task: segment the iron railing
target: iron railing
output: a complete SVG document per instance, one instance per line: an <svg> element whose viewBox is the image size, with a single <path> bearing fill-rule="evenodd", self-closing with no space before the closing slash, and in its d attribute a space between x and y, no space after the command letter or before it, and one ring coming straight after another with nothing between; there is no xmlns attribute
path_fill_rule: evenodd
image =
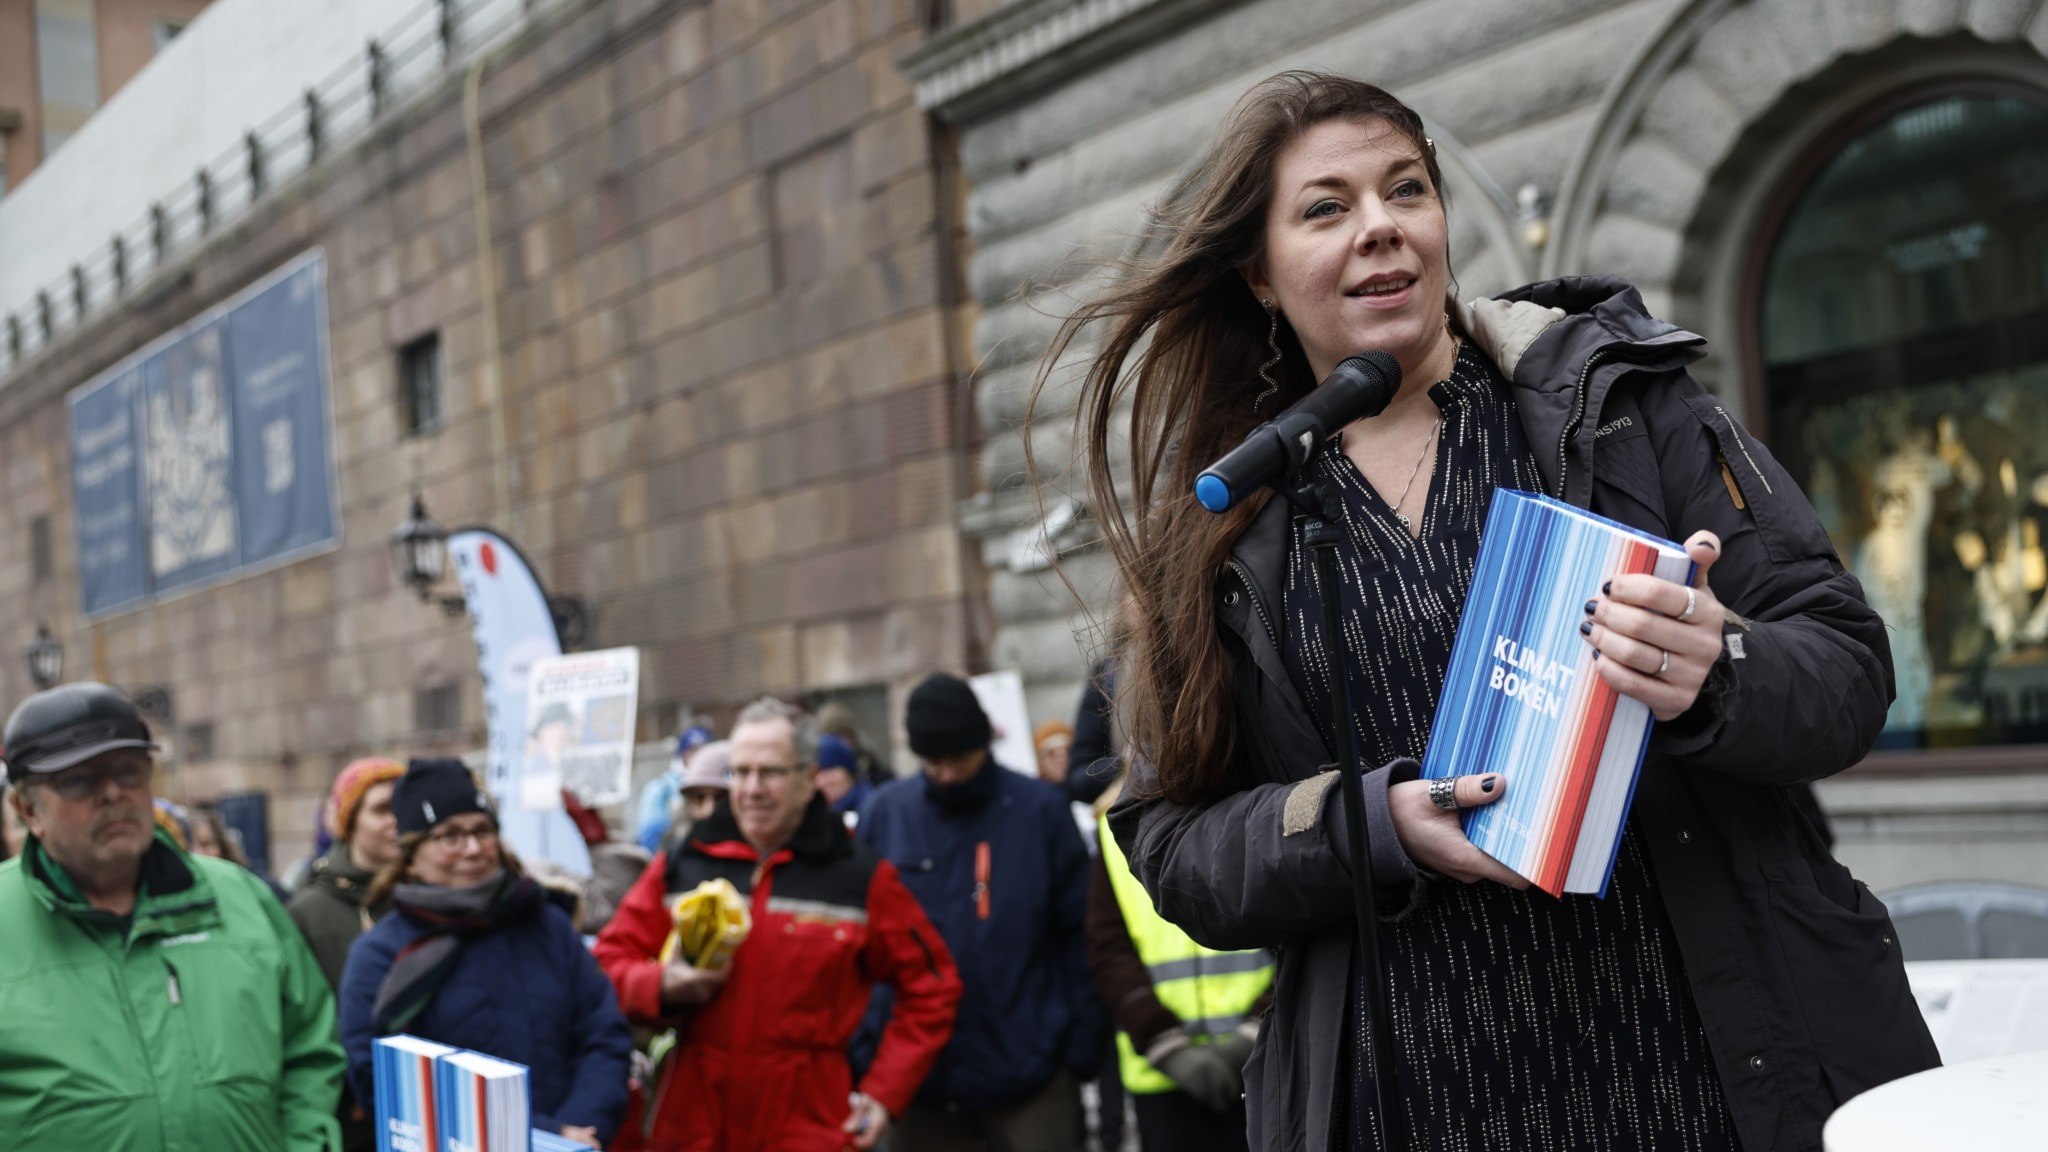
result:
<svg viewBox="0 0 2048 1152"><path fill-rule="evenodd" d="M63 275L25 298L0 302L0 387L5 387L22 367L69 332L143 289L157 272L229 226L269 196L295 182L327 156L364 135L392 109L530 22L537 12L573 0L426 0L367 43L357 57L245 132L239 144L167 187L145 214L72 263Z"/></svg>

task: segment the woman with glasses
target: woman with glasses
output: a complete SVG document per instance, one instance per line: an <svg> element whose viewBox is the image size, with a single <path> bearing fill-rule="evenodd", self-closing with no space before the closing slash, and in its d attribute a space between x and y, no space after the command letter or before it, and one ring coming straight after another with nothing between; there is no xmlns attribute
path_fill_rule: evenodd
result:
<svg viewBox="0 0 2048 1152"><path fill-rule="evenodd" d="M372 1101L372 1040L402 1032L527 1065L533 1126L598 1146L610 1140L625 1111L632 1037L609 984L599 971L567 915L500 843L493 808L469 772L455 759L413 759L393 790L392 805L400 835L400 855L372 881L364 904L387 915L352 945L340 992L340 1020L351 1085L361 1100Z"/></svg>

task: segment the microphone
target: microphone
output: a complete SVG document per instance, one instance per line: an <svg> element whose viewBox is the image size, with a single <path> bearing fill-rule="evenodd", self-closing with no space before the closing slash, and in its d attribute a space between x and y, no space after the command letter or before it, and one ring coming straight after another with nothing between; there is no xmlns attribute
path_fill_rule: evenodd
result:
<svg viewBox="0 0 2048 1152"><path fill-rule="evenodd" d="M1198 502L1213 514L1227 511L1249 493L1276 480L1293 478L1301 468L1321 451L1330 435L1356 420L1380 414L1398 392L1402 370L1393 356L1382 350L1372 350L1343 359L1317 389L1247 435L1243 442L1199 475L1193 489Z"/></svg>

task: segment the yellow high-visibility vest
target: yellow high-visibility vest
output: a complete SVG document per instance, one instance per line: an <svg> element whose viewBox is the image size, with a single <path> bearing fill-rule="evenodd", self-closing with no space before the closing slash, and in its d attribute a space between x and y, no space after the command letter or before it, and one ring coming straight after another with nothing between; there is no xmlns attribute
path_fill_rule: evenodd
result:
<svg viewBox="0 0 2048 1152"><path fill-rule="evenodd" d="M1104 817L1099 820L1099 843L1111 886L1138 956L1149 972L1158 1001L1182 1021L1182 1027L1194 1044L1215 1043L1231 1036L1272 980L1274 959L1267 950L1217 951L1201 946L1156 912L1147 893L1135 878ZM1177 1085L1143 1058L1126 1032L1117 1031L1120 1076L1127 1091L1136 1094L1157 1094L1175 1090Z"/></svg>

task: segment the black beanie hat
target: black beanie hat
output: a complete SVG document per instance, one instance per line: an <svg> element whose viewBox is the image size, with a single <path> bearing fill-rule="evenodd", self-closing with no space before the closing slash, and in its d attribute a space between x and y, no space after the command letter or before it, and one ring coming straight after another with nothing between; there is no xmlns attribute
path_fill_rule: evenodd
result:
<svg viewBox="0 0 2048 1152"><path fill-rule="evenodd" d="M924 680L911 692L906 706L905 725L911 750L920 757L951 756L987 747L992 737L991 725L971 687L962 679L938 672Z"/></svg>
<svg viewBox="0 0 2048 1152"><path fill-rule="evenodd" d="M495 818L495 812L470 771L460 760L449 758L417 758L409 761L406 771L393 788L391 805L400 835L427 831L440 822L460 814L481 813Z"/></svg>

